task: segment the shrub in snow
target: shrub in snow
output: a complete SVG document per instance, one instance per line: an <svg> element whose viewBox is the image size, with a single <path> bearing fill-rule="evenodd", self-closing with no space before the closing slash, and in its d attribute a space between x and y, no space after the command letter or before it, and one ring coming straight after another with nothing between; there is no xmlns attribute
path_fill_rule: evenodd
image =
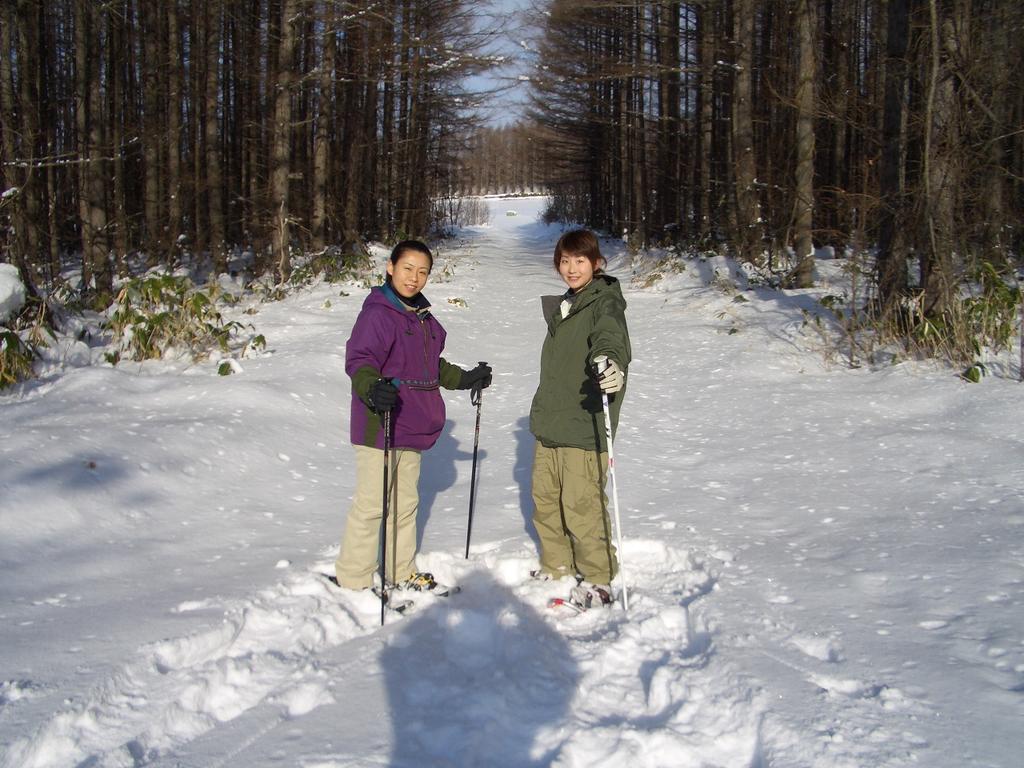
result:
<svg viewBox="0 0 1024 768"><path fill-rule="evenodd" d="M926 356L943 357L954 363L970 364L973 369L987 350L1000 351L1010 349L1015 337L1017 312L1022 299L1021 288L1012 284L1008 272L988 263L981 263L968 275L963 294L955 297L938 313L928 313L924 306L926 297L921 293L911 305L910 338ZM984 371L975 371L964 377L972 381L980 380Z"/></svg>
<svg viewBox="0 0 1024 768"><path fill-rule="evenodd" d="M246 342L238 343L238 337L253 326L225 320L215 304L222 292L215 284L206 289L196 288L186 276L164 274L129 280L120 290L107 325L114 335L114 349L106 358L115 364L124 357L137 361L161 358L168 355L187 353L195 359L205 358L215 347L226 353Z"/></svg>
<svg viewBox="0 0 1024 768"><path fill-rule="evenodd" d="M4 328L0 328L0 389L10 386L21 380L28 378L31 374L34 356L31 348L27 346L15 332Z"/></svg>
<svg viewBox="0 0 1024 768"><path fill-rule="evenodd" d="M347 250L334 246L329 246L322 252L301 257L296 257L293 261L293 267L288 282L294 288L313 284L321 279L329 283L337 283L358 279L370 266L369 255L360 247L354 246ZM276 286L280 292L270 298L275 299L283 298L282 286Z"/></svg>

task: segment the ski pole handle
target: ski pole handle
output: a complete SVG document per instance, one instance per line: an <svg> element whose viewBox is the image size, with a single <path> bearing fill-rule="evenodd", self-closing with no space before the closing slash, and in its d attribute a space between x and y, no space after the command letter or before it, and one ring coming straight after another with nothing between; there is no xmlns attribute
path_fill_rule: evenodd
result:
<svg viewBox="0 0 1024 768"><path fill-rule="evenodd" d="M482 392L483 388L478 381L471 389L470 392L471 405L475 406L479 408L482 401ZM478 367L487 365L487 361L478 361Z"/></svg>

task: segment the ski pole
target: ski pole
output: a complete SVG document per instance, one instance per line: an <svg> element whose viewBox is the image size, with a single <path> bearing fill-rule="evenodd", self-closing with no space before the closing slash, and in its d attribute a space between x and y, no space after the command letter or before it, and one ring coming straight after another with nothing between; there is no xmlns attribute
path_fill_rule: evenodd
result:
<svg viewBox="0 0 1024 768"><path fill-rule="evenodd" d="M383 504L382 508L380 573L381 587L380 597L381 605L381 623L383 627L385 620L385 608L387 600L386 573L387 539L387 521L389 509L389 458L390 436L390 411L384 411L383 416L383 426L384 430L383 447L384 460L383 473L383 490L382 494Z"/></svg>
<svg viewBox="0 0 1024 768"><path fill-rule="evenodd" d="M468 559L469 555L472 526L475 503L476 480L478 453L482 397L482 388L476 386L470 391L471 404L476 406L476 417L474 443L471 474L471 482L465 558Z"/></svg>
<svg viewBox="0 0 1024 768"><path fill-rule="evenodd" d="M616 542L619 564L619 576L621 581L623 602L623 608L628 611L628 595L623 558L622 540L614 456L611 420L609 402L607 393L602 392L602 402L603 406L608 457L608 472L611 480ZM599 356L594 360L598 373L602 373L608 364L606 356Z"/></svg>

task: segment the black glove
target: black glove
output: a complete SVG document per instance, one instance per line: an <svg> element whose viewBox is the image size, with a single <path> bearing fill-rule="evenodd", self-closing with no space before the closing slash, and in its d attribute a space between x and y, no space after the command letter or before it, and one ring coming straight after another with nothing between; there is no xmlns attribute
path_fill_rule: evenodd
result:
<svg viewBox="0 0 1024 768"><path fill-rule="evenodd" d="M368 404L373 411L379 414L390 412L394 407L398 399L398 389L389 381L382 378L376 381L372 386L368 394Z"/></svg>
<svg viewBox="0 0 1024 768"><path fill-rule="evenodd" d="M457 389L471 389L479 391L490 386L492 382L492 368L485 362L479 362L476 367L468 371L463 371Z"/></svg>

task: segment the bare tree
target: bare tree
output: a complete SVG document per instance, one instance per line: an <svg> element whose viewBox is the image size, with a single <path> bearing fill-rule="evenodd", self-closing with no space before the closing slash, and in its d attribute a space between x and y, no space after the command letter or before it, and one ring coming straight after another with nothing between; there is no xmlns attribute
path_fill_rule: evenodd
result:
<svg viewBox="0 0 1024 768"><path fill-rule="evenodd" d="M166 62L160 60L159 52L162 29L163 3L140 2L139 6L142 35L142 63L144 108L141 134L144 162L143 222L144 238L144 247L149 257L149 264L158 264L166 248L162 207L165 202L173 204L163 187L161 173L164 169L161 157L163 147L169 157L173 147L167 146L163 116L179 121L174 109L162 110L159 84ZM170 16L176 18L176 0L169 0Z"/></svg>
<svg viewBox="0 0 1024 768"><path fill-rule="evenodd" d="M696 232L699 239L705 241L710 237L712 225L711 199L713 186L712 161L714 126L714 92L713 79L715 68L715 40L713 20L714 14L712 3L706 2L700 5L697 19L698 31L698 118L695 148L696 158L693 164L696 172L695 185L695 206L697 215Z"/></svg>
<svg viewBox="0 0 1024 768"><path fill-rule="evenodd" d="M167 154L167 179L166 183L167 213L165 221L147 221L147 229L150 239L164 244L162 255L175 252L181 231L183 211L181 180L181 117L180 106L183 101L183 86L184 80L179 25L178 0L168 0L158 6L166 10L166 23L167 35L166 58L161 69L166 68L168 88L167 93L168 102L166 131L162 135Z"/></svg>
<svg viewBox="0 0 1024 768"><path fill-rule="evenodd" d="M206 0L205 17L206 31L205 130L205 169L208 215L210 229L209 246L215 274L221 274L227 270L227 251L223 199L222 143L220 138L219 99L222 88L220 68L223 59L221 46L222 0Z"/></svg>
<svg viewBox="0 0 1024 768"><path fill-rule="evenodd" d="M113 12L108 16L109 42L107 48L108 88L107 111L104 117L105 123L109 126L113 185L107 195L110 220L108 227L114 262L118 275L127 274L127 256L130 247L131 229L127 210L128 184L126 165L126 148L125 127L131 122L129 105L133 97L125 70L128 63L120 53L126 43L126 27L130 22L131 9L123 1L112 7Z"/></svg>
<svg viewBox="0 0 1024 768"><path fill-rule="evenodd" d="M794 238L797 264L792 283L799 288L810 287L813 283L813 249L812 233L814 202L814 169L815 147L814 121L816 110L814 87L816 72L814 37L815 21L813 0L797 0L795 11L797 30L797 43L799 63L797 69L796 106L797 110L794 230Z"/></svg>
<svg viewBox="0 0 1024 768"><path fill-rule="evenodd" d="M334 75L337 44L337 32L335 28L335 3L323 2L320 6L322 29L317 99L317 112L314 137L311 230L313 250L322 251L327 244L327 192L329 169L330 132L334 114Z"/></svg>
<svg viewBox="0 0 1024 768"><path fill-rule="evenodd" d="M101 79L93 56L95 40L103 37L102 21L107 12L87 0L75 0L75 30L76 72L78 96L78 133L81 146L80 155L84 160L80 172L81 191L79 197L83 263L83 288L87 291L92 288L100 305L104 304L112 292L112 275L110 267L107 233L107 212L104 194L105 160L103 149L103 117Z"/></svg>
<svg viewBox="0 0 1024 768"><path fill-rule="evenodd" d="M274 260L279 278L283 281L289 279L291 272L291 219L289 179L291 170L292 92L294 81L293 65L296 41L296 24L299 4L298 0L284 0L282 7L281 36L278 51L279 68L275 85L276 95L274 113L271 164L270 199L272 215L272 237Z"/></svg>
<svg viewBox="0 0 1024 768"><path fill-rule="evenodd" d="M905 181L904 170L906 139L907 78L905 57L908 49L909 31L909 0L889 0L886 48L885 93L883 123L880 193L882 205L877 263L878 292L883 312L888 313L893 309L898 298L907 289L906 242L904 236L904 227L906 222Z"/></svg>
<svg viewBox="0 0 1024 768"><path fill-rule="evenodd" d="M0 223L10 222L6 229L7 241L4 245L9 258L23 268L27 247L22 238L26 229L23 205L20 192L22 175L19 171L20 150L18 140L21 133L17 115L12 65L18 50L15 44L16 29L14 7L4 2L0 7L0 135L2 155L0 155L0 177L5 195L0 210Z"/></svg>
<svg viewBox="0 0 1024 768"><path fill-rule="evenodd" d="M40 191L41 185L39 140L40 132L39 101L39 85L38 78L40 70L39 6L25 0L18 0L17 10L19 19L17 47L19 74L19 89L18 110L20 114L21 154L19 159L22 170L18 195L18 202L21 214L20 223L23 229L18 235L23 263L22 272L27 273L30 265L38 261L40 253Z"/></svg>
<svg viewBox="0 0 1024 768"><path fill-rule="evenodd" d="M734 4L734 82L732 96L732 155L735 178L735 191L736 245L741 258L752 263L760 263L763 238L760 205L758 198L757 162L754 137L752 90L754 57L753 48L756 15L754 0L737 0Z"/></svg>

